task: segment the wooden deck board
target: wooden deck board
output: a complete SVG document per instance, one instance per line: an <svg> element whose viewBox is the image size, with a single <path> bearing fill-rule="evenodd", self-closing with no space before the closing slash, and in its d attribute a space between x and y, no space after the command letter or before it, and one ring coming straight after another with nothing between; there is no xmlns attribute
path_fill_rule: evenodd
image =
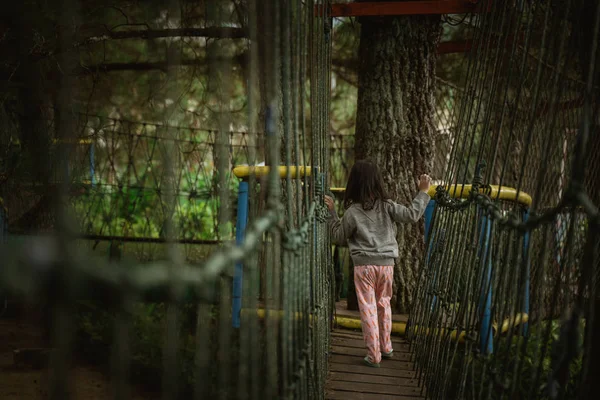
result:
<svg viewBox="0 0 600 400"><path fill-rule="evenodd" d="M416 375L414 371L410 370L401 370L388 368L384 365L378 369L367 366L359 363L353 364L338 363L330 360L329 372L352 373L356 373L366 375L386 376L395 377L400 377L413 379Z"/></svg>
<svg viewBox="0 0 600 400"><path fill-rule="evenodd" d="M420 388L400 385L389 385L373 383L352 382L334 381L330 381L328 384L329 389L334 390L350 391L362 393L383 394L393 395L416 396L420 396Z"/></svg>
<svg viewBox="0 0 600 400"><path fill-rule="evenodd" d="M350 339L363 340L362 332L360 330L356 331L350 330L334 329L332 333L332 337L338 337ZM391 339L393 344L408 345L408 342L403 338L392 336Z"/></svg>
<svg viewBox="0 0 600 400"><path fill-rule="evenodd" d="M413 396L391 395L387 395L368 393L353 392L343 391L327 391L325 395L325 399L330 400L423 400L423 396Z"/></svg>
<svg viewBox="0 0 600 400"><path fill-rule="evenodd" d="M356 356L362 358L366 355L364 347L363 348L349 347L344 346L340 345L333 345L331 352L333 354L343 355ZM394 351L392 361L405 361L410 362L411 354L407 352L400 352ZM389 360L385 360L386 362Z"/></svg>
<svg viewBox="0 0 600 400"><path fill-rule="evenodd" d="M334 362L338 363L354 365L359 365L363 364L363 360L364 356L352 356L344 355L332 354L330 358L330 362ZM409 362L405 362L396 360L383 360L382 363L387 368L399 370L404 370L413 371L413 364Z"/></svg>
<svg viewBox="0 0 600 400"><path fill-rule="evenodd" d="M344 337L342 336L332 335L331 342L333 346L339 345L340 346L362 349L364 354L365 347L363 338L356 338L358 339ZM394 349L394 355L400 353L410 353L410 349L408 344L404 343L392 342Z"/></svg>
<svg viewBox="0 0 600 400"><path fill-rule="evenodd" d="M325 399L370 400L380 399L385 400L389 399L410 400L423 399L422 390L419 386L411 359L410 348L407 342L401 338L392 338L394 349L394 357L390 360L382 360L380 368L375 368L364 365L362 361L366 353L361 332L357 331L335 329L332 333L329 366L329 375L327 381Z"/></svg>
<svg viewBox="0 0 600 400"><path fill-rule="evenodd" d="M330 380L336 381L351 382L372 383L386 385L400 385L412 387L418 387L418 380L411 378L404 378L396 376L368 375L346 372L337 372L331 371L329 377Z"/></svg>

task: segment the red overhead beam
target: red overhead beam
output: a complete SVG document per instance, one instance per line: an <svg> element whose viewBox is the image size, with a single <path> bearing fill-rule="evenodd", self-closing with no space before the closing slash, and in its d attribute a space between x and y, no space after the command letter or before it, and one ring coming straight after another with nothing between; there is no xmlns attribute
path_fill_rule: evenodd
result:
<svg viewBox="0 0 600 400"><path fill-rule="evenodd" d="M472 47L472 40L461 40L457 41L453 41L441 42L438 45L438 54L443 54L464 53L470 51Z"/></svg>
<svg viewBox="0 0 600 400"><path fill-rule="evenodd" d="M330 9L329 16L334 17L369 16L388 16L411 15L422 15L461 14L479 12L483 12L483 6L476 0L425 0L421 1L385 2L374 1L362 3L354 3L332 4ZM321 15L324 6L315 6L316 15Z"/></svg>
<svg viewBox="0 0 600 400"><path fill-rule="evenodd" d="M514 35L511 35L506 38L501 39L496 37L489 39L486 41L481 40L474 42L471 39L442 42L438 44L438 54L447 54L468 52L479 47L487 47L492 48L505 46L509 50L515 41ZM524 41L524 36L522 33L515 42L520 43Z"/></svg>

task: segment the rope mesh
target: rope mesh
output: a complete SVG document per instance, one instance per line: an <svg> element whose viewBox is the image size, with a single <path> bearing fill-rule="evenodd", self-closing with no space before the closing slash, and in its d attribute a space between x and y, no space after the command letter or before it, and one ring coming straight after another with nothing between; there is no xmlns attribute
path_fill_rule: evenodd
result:
<svg viewBox="0 0 600 400"><path fill-rule="evenodd" d="M599 237L598 190L599 183L596 68L598 19L584 26L584 2L482 2L492 11L464 19L473 40L462 87L450 120L449 157L435 199L436 204L428 236L426 260L421 273L407 331L427 398L594 398L596 384L590 380L599 373L593 334L598 332L594 308L598 303L597 285ZM580 46L586 46L582 56L575 51L575 32L581 25L584 33ZM469 194L459 195L465 184L474 185ZM499 185L502 196L494 194L489 185Z"/></svg>
<svg viewBox="0 0 600 400"><path fill-rule="evenodd" d="M226 46L206 44L209 82L206 102L214 116L215 130L178 123L177 105L167 104L163 122L138 122L73 111L68 102L73 85L61 86L56 107L41 115L2 115L4 123L35 119L50 143L45 150L48 163L21 163L2 171L2 197L9 219L0 214L0 227L8 221L8 245L1 248L0 293L26 301L38 299L48 314L52 354L49 396L53 399L69 399L70 362L79 349L76 334L86 324L103 325L99 335L109 349L114 398L130 398L130 377L143 356L160 365L158 374L163 398L323 399L331 323L333 280L323 198L329 172L328 116L331 43L327 1L249 1L243 20L247 37L246 116L244 133L232 130L230 94L234 73ZM211 0L205 4L206 21L219 27L233 23L230 5ZM181 79L183 65L175 52L168 52L165 69L168 82ZM177 1L168 3L168 23L190 24ZM22 123L15 122L1 140L8 153L19 150L10 136L19 137ZM68 0L59 11L64 21L81 16ZM236 215L239 230L242 208L248 208L247 229L236 233ZM238 179L231 171L235 165L249 165L249 172ZM263 162L270 168L267 175L252 167ZM71 48L73 37L63 36L63 48ZM247 201L240 194L246 184ZM291 173L302 169L311 173ZM241 310L234 307L240 299Z"/></svg>

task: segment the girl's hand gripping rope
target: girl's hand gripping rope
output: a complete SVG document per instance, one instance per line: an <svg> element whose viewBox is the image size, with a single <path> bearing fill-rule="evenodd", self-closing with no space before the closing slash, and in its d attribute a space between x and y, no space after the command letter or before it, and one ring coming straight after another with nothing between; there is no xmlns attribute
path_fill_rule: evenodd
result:
<svg viewBox="0 0 600 400"><path fill-rule="evenodd" d="M432 180L430 176L426 174L424 174L419 177L419 190L423 192L428 192L429 189L431 185Z"/></svg>
<svg viewBox="0 0 600 400"><path fill-rule="evenodd" d="M332 197L325 195L324 198L327 207L330 211L334 211L335 207L334 200Z"/></svg>

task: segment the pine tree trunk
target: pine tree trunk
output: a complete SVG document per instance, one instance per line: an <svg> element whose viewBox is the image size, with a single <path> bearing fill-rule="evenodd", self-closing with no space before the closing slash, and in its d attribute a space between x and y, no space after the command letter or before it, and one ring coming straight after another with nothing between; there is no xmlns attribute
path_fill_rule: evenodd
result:
<svg viewBox="0 0 600 400"><path fill-rule="evenodd" d="M409 16L365 19L362 24L359 54L359 75L355 149L357 160L368 158L379 164L389 195L394 201L408 205L417 193L416 178L423 173L430 173L433 161L435 101L434 97L436 49L440 34L440 16ZM402 224L398 226L399 257L396 262L394 278L394 294L392 305L394 312L408 313L415 284L424 253L424 225L422 221L417 224Z"/></svg>

